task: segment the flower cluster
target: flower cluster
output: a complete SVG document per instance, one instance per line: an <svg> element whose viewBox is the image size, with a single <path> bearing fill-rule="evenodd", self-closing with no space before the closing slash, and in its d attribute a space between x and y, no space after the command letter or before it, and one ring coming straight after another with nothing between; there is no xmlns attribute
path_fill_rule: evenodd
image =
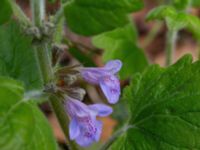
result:
<svg viewBox="0 0 200 150"><path fill-rule="evenodd" d="M65 103L66 110L71 120L70 121L69 130L70 138L71 140L75 140L80 146L88 146L92 144L94 142L99 140L101 134L102 128L102 123L96 119L97 116L104 117L110 115L113 111L111 107L108 106L103 104L99 104L87 105L83 103L79 100L74 99L70 97L67 97L67 99ZM108 100L108 102L112 104L116 103L119 99L120 93L120 84L119 80L116 75L117 73L120 69L122 65L121 61L117 60L115 60L108 62L104 67L98 68L85 68L81 69L81 74L84 79L90 83L100 85L101 88L105 96Z"/></svg>

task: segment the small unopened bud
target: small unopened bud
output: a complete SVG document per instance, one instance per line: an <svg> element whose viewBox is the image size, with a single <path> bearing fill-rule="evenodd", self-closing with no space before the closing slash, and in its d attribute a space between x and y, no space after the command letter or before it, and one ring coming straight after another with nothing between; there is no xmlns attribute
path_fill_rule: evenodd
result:
<svg viewBox="0 0 200 150"><path fill-rule="evenodd" d="M74 88L72 88L68 90L67 94L71 97L75 98L76 99L83 100L86 93L87 92L83 89L78 87Z"/></svg>
<svg viewBox="0 0 200 150"><path fill-rule="evenodd" d="M77 80L77 76L75 75L67 75L64 79L64 80L67 85L71 85Z"/></svg>
<svg viewBox="0 0 200 150"><path fill-rule="evenodd" d="M56 93L57 89L55 84L51 83L50 83L46 85L45 84L44 92L51 93Z"/></svg>
<svg viewBox="0 0 200 150"><path fill-rule="evenodd" d="M37 39L41 39L42 36L40 32L39 28L35 27L30 27L32 28L28 28L26 31L26 34L36 37Z"/></svg>
<svg viewBox="0 0 200 150"><path fill-rule="evenodd" d="M47 36L51 36L53 34L54 28L54 24L47 22L45 22L43 28L42 26L42 30L41 30L43 34Z"/></svg>

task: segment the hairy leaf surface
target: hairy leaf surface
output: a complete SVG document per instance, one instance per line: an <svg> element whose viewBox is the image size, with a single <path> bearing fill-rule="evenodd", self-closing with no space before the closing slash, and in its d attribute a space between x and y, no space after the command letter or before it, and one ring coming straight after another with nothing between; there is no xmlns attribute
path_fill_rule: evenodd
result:
<svg viewBox="0 0 200 150"><path fill-rule="evenodd" d="M8 1L9 0L1 0L0 5L0 25L8 21L10 18L12 14L12 10L10 5Z"/></svg>
<svg viewBox="0 0 200 150"><path fill-rule="evenodd" d="M24 90L22 85L16 81L5 77L0 77L0 149L5 150L12 150L10 149L19 150L56 150L57 148L53 135L47 120L37 107L36 104L28 100L23 97Z"/></svg>
<svg viewBox="0 0 200 150"><path fill-rule="evenodd" d="M115 149L122 150L170 150L195 150L200 149L200 100L200 61L192 63L192 59L190 55L186 55L175 64L165 69L155 65L148 68L145 72L134 77L130 86L127 87L124 92L123 99L129 103L131 116L129 124L135 126L130 129L112 145L110 149L115 150Z"/></svg>
<svg viewBox="0 0 200 150"><path fill-rule="evenodd" d="M41 82L38 69L35 58L34 50L32 46L31 47L32 42L31 38L28 37L23 34L19 25L13 21L1 26L0 27L0 75L7 76L23 81L25 84L27 89L33 89L40 88L41 86Z"/></svg>

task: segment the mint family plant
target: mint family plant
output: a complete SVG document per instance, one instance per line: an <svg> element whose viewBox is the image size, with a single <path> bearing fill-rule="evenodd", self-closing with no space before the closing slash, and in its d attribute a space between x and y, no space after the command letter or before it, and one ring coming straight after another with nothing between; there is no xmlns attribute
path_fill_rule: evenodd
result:
<svg viewBox="0 0 200 150"><path fill-rule="evenodd" d="M55 150L59 149L49 124L46 118L37 106L44 102L49 103L56 116L65 136L68 149L76 150L86 149L117 150L195 150L200 149L200 71L200 61L193 62L191 55L185 55L173 65L173 53L176 47L176 39L180 30L184 28L193 34L198 43L200 43L200 22L199 18L190 14L190 7L200 7L200 0L172 0L160 2L161 6L155 8L147 14L147 20L158 20L165 21L168 30L166 40L166 68L155 65L150 65L146 56L137 43L137 31L134 25L134 21L130 18L130 13L141 10L144 6L143 0L61 0L59 9L52 17L45 11L46 0L30 0L30 5L32 17L28 18L19 5L13 0L1 0L0 5L0 126L0 150ZM123 109L128 109L128 117L108 141L96 147L95 143L99 141L102 131L102 123L97 117L104 117ZM95 48L104 50L102 58L105 63L104 67L97 67L92 58L96 51L81 44L77 43L62 35L65 26L78 35L90 37ZM109 104L97 103L85 104L86 84L98 86ZM74 59L78 60L79 65L61 65L61 58L56 54L64 52L66 48ZM120 80L129 80L129 85L120 90ZM116 110L112 107L118 103L122 109ZM89 50L91 54L85 53L85 49ZM48 0L53 4L55 0ZM121 102L125 104L123 108ZM94 147L90 147L93 143Z"/></svg>

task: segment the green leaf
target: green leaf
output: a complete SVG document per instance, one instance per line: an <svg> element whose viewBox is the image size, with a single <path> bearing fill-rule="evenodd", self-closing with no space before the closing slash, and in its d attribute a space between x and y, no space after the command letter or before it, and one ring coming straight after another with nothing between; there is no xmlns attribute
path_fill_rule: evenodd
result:
<svg viewBox="0 0 200 150"><path fill-rule="evenodd" d="M186 13L177 13L176 16L172 17L167 17L166 20L167 26L169 30L175 30L177 31L186 27L187 27L188 23L187 17L188 18Z"/></svg>
<svg viewBox="0 0 200 150"><path fill-rule="evenodd" d="M187 22L184 20L186 17L184 13L181 13L177 12L175 8L170 5L165 5L157 7L149 12L146 18L148 21L151 20L165 20L168 28L170 30L178 30L184 28L186 26Z"/></svg>
<svg viewBox="0 0 200 150"><path fill-rule="evenodd" d="M123 66L121 70L120 71L120 76L123 80L124 79L131 76L133 73L142 71L148 64L147 59L144 54L144 53L136 44L137 35L135 30L133 26L129 24L125 26L126 27L116 29L112 31L105 33L104 33L93 38L93 44L99 48L101 48L105 50L103 57L103 58L105 62L112 59L119 59L123 62Z"/></svg>
<svg viewBox="0 0 200 150"><path fill-rule="evenodd" d="M186 55L175 64L167 68L162 68L157 65L154 65L148 68L143 74L139 74L133 78L131 85L124 90L123 99L128 102L131 116L129 124L134 126L130 129L112 145L110 149L127 150L195 150L200 149L200 109L200 61L192 63L192 58L190 55Z"/></svg>
<svg viewBox="0 0 200 150"><path fill-rule="evenodd" d="M5 150L12 150L10 149L19 150L56 150L57 146L50 127L46 119L35 104L29 100L23 98L24 90L21 84L11 79L3 77L0 77L0 149Z"/></svg>
<svg viewBox="0 0 200 150"><path fill-rule="evenodd" d="M12 9L8 1L9 0L1 0L0 5L0 25L8 21L11 17L12 13Z"/></svg>
<svg viewBox="0 0 200 150"><path fill-rule="evenodd" d="M167 25L168 29L172 30L176 30L182 27L183 25L184 27L184 22L182 22L181 17L182 19L182 15L178 16L175 8L170 5L162 5L164 6L160 6L155 8L149 12L146 18L148 21L151 20L165 20ZM176 21L179 20L181 21Z"/></svg>
<svg viewBox="0 0 200 150"><path fill-rule="evenodd" d="M127 15L133 11L137 11L143 7L143 3L142 0L118 0L114 1L104 0L100 0L96 1L92 0L72 0L67 3L65 7L65 14L67 21L68 24L72 31L76 32L76 33L88 36L97 34L114 29L118 27L121 27L125 25L129 22Z"/></svg>
<svg viewBox="0 0 200 150"><path fill-rule="evenodd" d="M160 6L155 8L149 12L146 18L148 20L157 20L155 19L159 20L163 20L167 17L172 17L176 16L176 9L173 7L169 5L162 5L164 6Z"/></svg>
<svg viewBox="0 0 200 150"><path fill-rule="evenodd" d="M32 39L28 37L23 34L19 25L13 21L12 21L7 24L0 26L0 75L5 76L7 76L23 81L28 89L33 89L40 88L41 86L41 82L38 69L35 58L34 50L32 46L31 47L32 41Z"/></svg>
<svg viewBox="0 0 200 150"><path fill-rule="evenodd" d="M193 16L188 14L187 16L187 20L188 24L187 25L187 29L192 32L195 37L199 40L200 40L200 29L199 31L200 24L200 20L197 16Z"/></svg>

